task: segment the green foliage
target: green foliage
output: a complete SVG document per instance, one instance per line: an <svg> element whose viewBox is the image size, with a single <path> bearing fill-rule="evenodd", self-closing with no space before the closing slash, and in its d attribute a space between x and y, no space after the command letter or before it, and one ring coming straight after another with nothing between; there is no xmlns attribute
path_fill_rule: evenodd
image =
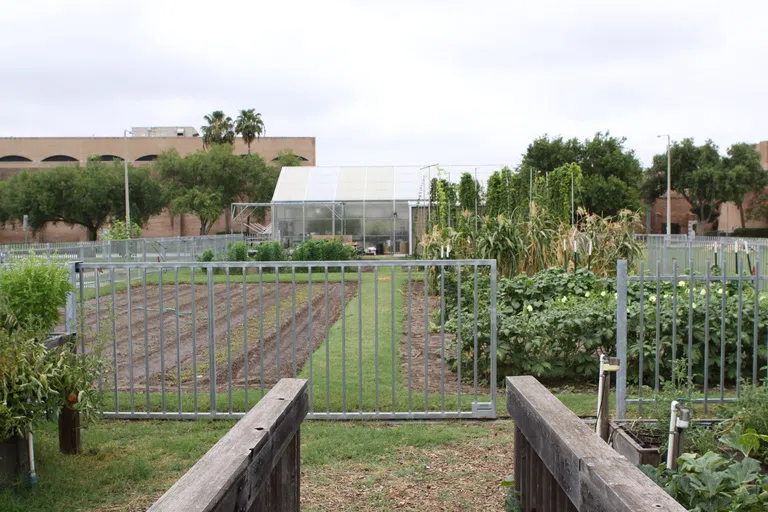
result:
<svg viewBox="0 0 768 512"><path fill-rule="evenodd" d="M504 213L509 217L517 206L516 198L514 196L515 184L511 170L505 167L501 170L495 172L489 177L487 189L486 206L485 212L488 217L495 217ZM526 187L526 204L527 202L527 185Z"/></svg>
<svg viewBox="0 0 768 512"><path fill-rule="evenodd" d="M240 134L242 137L248 148L248 154L250 154L250 147L253 140L261 137L265 132L265 127L260 113L256 113L254 109L248 109L246 110L241 110L239 115L236 120L234 128L235 133Z"/></svg>
<svg viewBox="0 0 768 512"><path fill-rule="evenodd" d="M49 261L47 258L30 253L28 258L11 260L5 268L0 271L0 298L21 328L26 329L38 329L47 333L59 323L60 319L59 309L66 304L67 294L74 289L69 281L69 271L62 261L55 258Z"/></svg>
<svg viewBox="0 0 768 512"><path fill-rule="evenodd" d="M339 240L331 240L320 239L304 241L295 248L291 256L292 260L297 261L345 261L358 258L356 252L353 247L345 245Z"/></svg>
<svg viewBox="0 0 768 512"><path fill-rule="evenodd" d="M633 151L623 147L627 140L598 132L592 139L587 139L582 142L575 138L566 140L561 137L550 138L546 135L540 137L528 146L521 165L520 186L528 193L528 174L533 168L534 177L545 176L563 165L574 163L579 165L585 178L581 196L576 198L577 204L583 207L589 212L605 215L615 215L625 209L636 210L640 209L640 200L639 185L641 181L642 173L639 162Z"/></svg>
<svg viewBox="0 0 768 512"><path fill-rule="evenodd" d="M101 355L101 346L96 346L87 354L76 354L72 349L73 341L50 350L46 355L49 374L47 379L51 394L49 402L54 410L66 407L79 411L84 422L90 423L96 420L103 407L102 395L93 383L102 375L104 361Z"/></svg>
<svg viewBox="0 0 768 512"><path fill-rule="evenodd" d="M768 228L738 228L733 231L733 236L738 237L742 237L746 238L750 237L759 238L768 238Z"/></svg>
<svg viewBox="0 0 768 512"><path fill-rule="evenodd" d="M304 161L301 156L298 155L292 152L294 151L288 149L284 149L279 151L277 155L273 160L278 168L287 167L294 167L301 166Z"/></svg>
<svg viewBox="0 0 768 512"><path fill-rule="evenodd" d="M84 167L67 165L33 172L24 172L11 178L3 188L3 205L4 215L11 220L21 221L24 215L28 215L30 227L34 232L41 229L49 222L83 226L89 231L89 240L96 240L98 232L110 218L123 217L125 210L124 183L124 168L120 162L104 163L96 158L90 158ZM129 167L129 186L132 219L143 225L151 215L160 213L165 204L161 186L151 175L149 169Z"/></svg>
<svg viewBox="0 0 768 512"><path fill-rule="evenodd" d="M463 173L458 187L458 199L460 211L468 211L474 213L476 208L479 210L482 206L481 199L482 201L481 194L482 191L480 183L469 173Z"/></svg>
<svg viewBox="0 0 768 512"><path fill-rule="evenodd" d="M212 248L207 248L201 254L197 256L197 261L200 262L213 262L217 256Z"/></svg>
<svg viewBox="0 0 768 512"><path fill-rule="evenodd" d="M270 201L276 183L277 171L273 168L266 166L262 158L256 154L244 156L234 154L231 144L216 144L207 151L200 151L181 157L176 150L170 150L160 155L153 165L168 188L167 193L172 212L176 213L194 213L201 221L200 235L206 234L232 202L243 201Z"/></svg>
<svg viewBox="0 0 768 512"><path fill-rule="evenodd" d="M202 139L204 146L208 147L213 145L226 144L234 144L235 134L233 123L230 117L225 115L223 111L218 110L204 116L204 118L207 124L201 128L203 135Z"/></svg>
<svg viewBox="0 0 768 512"><path fill-rule="evenodd" d="M678 459L679 469L674 471L668 470L663 465L657 468L650 466L640 466L644 473L655 481L686 509L705 512L764 511L768 506L768 475L761 473L761 465L757 460L747 457L740 460L725 457L715 452L710 451L702 455L685 453Z"/></svg>
<svg viewBox="0 0 768 512"><path fill-rule="evenodd" d="M546 186L544 193L545 199L543 203L556 220L563 223L570 223L571 216L575 217L576 212L572 210L571 200L572 190L575 198L581 196L583 176L579 165L574 163L570 163L557 168L547 175Z"/></svg>
<svg viewBox="0 0 768 512"><path fill-rule="evenodd" d="M124 221L120 220L116 220L109 224L107 232L102 237L103 240L125 240L131 238L139 238L141 235L141 228L137 223L132 223L130 235Z"/></svg>
<svg viewBox="0 0 768 512"><path fill-rule="evenodd" d="M48 378L51 371L45 346L39 340L44 338L44 332L19 329L9 332L0 328L0 442L15 436L25 436L43 417L48 408L50 389Z"/></svg>
<svg viewBox="0 0 768 512"><path fill-rule="evenodd" d="M251 246L252 253L254 253L252 259L255 261L285 261L288 259L287 254L283 246L278 242L264 242L266 243L255 244Z"/></svg>
<svg viewBox="0 0 768 512"><path fill-rule="evenodd" d="M249 260L248 253L249 249L248 245L244 242L237 242L233 244L231 242L228 246L225 257L226 257L226 261L232 261L243 262Z"/></svg>

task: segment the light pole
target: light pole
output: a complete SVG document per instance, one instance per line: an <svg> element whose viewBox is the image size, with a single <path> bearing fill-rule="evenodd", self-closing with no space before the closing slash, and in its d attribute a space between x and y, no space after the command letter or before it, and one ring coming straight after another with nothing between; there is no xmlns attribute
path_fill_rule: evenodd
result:
<svg viewBox="0 0 768 512"><path fill-rule="evenodd" d="M666 234L668 238L671 234L671 157L670 150L671 140L669 134L657 135L657 138L667 137L667 181L666 204Z"/></svg>
<svg viewBox="0 0 768 512"><path fill-rule="evenodd" d="M126 129L124 132L124 148L125 152L124 159L124 177L125 199L125 212L126 226L129 240L131 237L131 227L130 214L129 191L128 159L127 135L132 132Z"/></svg>

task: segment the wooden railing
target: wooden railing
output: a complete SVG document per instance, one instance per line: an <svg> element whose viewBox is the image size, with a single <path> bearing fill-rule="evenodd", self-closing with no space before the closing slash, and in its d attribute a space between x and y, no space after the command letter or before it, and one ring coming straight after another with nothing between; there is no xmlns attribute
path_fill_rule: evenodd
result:
<svg viewBox="0 0 768 512"><path fill-rule="evenodd" d="M506 378L507 408L515 423L515 486L524 512L571 511L588 512L686 511L677 502L625 458L616 452L532 376Z"/></svg>
<svg viewBox="0 0 768 512"><path fill-rule="evenodd" d="M155 512L264 511L279 511L294 512L299 510L300 482L300 425L308 412L307 380L282 379L215 445L148 510Z"/></svg>

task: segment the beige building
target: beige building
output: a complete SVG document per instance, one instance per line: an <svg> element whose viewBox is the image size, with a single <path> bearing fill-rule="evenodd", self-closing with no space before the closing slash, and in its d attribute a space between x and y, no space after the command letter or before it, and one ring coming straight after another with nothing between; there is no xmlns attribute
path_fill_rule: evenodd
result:
<svg viewBox="0 0 768 512"><path fill-rule="evenodd" d="M25 170L35 170L70 164L83 164L90 156L98 156L105 161L126 160L135 165L148 165L164 151L175 148L182 156L203 149L202 141L193 127L134 127L128 137L100 137L0 138L0 179L6 179ZM316 145L314 137L263 137L251 143L251 152L259 154L269 163L275 159L280 151L289 150L303 158L306 165L316 165ZM167 211L160 215L152 217L144 228L142 236L153 237L199 235L199 220L193 215L170 216ZM46 226L29 241L43 242L87 240L87 233L84 228L59 224ZM24 242L24 233L20 226L0 225L0 244ZM218 223L211 230L211 234L225 230L229 212L224 212ZM248 149L242 139L237 139L233 150L239 154L246 154Z"/></svg>

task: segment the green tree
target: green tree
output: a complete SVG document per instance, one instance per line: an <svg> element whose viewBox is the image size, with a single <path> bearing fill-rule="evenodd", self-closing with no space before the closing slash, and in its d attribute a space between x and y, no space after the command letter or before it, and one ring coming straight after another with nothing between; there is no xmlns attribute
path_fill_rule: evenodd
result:
<svg viewBox="0 0 768 512"><path fill-rule="evenodd" d="M294 153L289 149L284 149L279 151L277 157L273 159L273 163L279 168L286 167L294 167L301 166L305 160L300 156Z"/></svg>
<svg viewBox="0 0 768 512"><path fill-rule="evenodd" d="M40 230L49 222L83 226L87 229L90 240L96 240L99 230L113 217L122 217L125 210L123 166L117 162L103 163L97 158L89 158L85 166L62 166L47 170L24 172L11 178L4 187L3 200L6 218L20 222L24 215L29 215L29 225L33 232ZM149 170L129 168L129 185L132 219L143 225L151 215L160 213L165 204L160 184L149 176Z"/></svg>
<svg viewBox="0 0 768 512"><path fill-rule="evenodd" d="M228 210L232 202L252 201L257 202L265 202L270 200L275 188L277 173L275 168L266 166L262 158L256 154L242 156L233 154L233 148L231 144L213 145L209 150L192 153L182 158L174 148L160 155L155 162L155 169L167 186L168 198L173 214L186 213L196 214L201 222L200 235L207 234L222 213Z"/></svg>
<svg viewBox="0 0 768 512"><path fill-rule="evenodd" d="M721 204L729 198L728 186L728 173L718 152L718 148L711 140L707 140L703 146L696 146L692 138L687 138L673 144L670 149L671 165L671 188L682 195L691 205L691 211L697 216L700 231L708 224L713 224L718 218ZM654 155L652 165L647 174L645 186L647 201L651 203L666 193L667 153Z"/></svg>
<svg viewBox="0 0 768 512"><path fill-rule="evenodd" d="M248 109L246 110L241 110L239 116L237 117L234 129L236 133L241 135L248 148L248 154L251 153L250 147L252 142L256 139L261 137L265 132L265 127L260 113L255 113L255 109Z"/></svg>
<svg viewBox="0 0 768 512"><path fill-rule="evenodd" d="M534 181L540 175L545 176L566 164L575 163L580 166L584 179L581 196L577 198L577 204L584 207L589 211L605 215L614 215L623 209L636 210L640 208L640 184L642 177L642 170L640 164L633 151L625 148L626 139L614 137L607 133L598 133L591 139L587 139L582 142L577 139L550 138L546 135L538 138L529 145L523 157L520 174L529 180L529 174L533 169ZM521 176L520 185L528 192L528 184Z"/></svg>
<svg viewBox="0 0 768 512"><path fill-rule="evenodd" d="M735 203L739 210L741 227L746 228L746 210L744 202L747 194L752 193L759 195L768 185L768 172L761 167L759 154L753 145L745 143L737 143L729 147L727 157L722 160L725 171L725 190L727 199Z"/></svg>
<svg viewBox="0 0 768 512"><path fill-rule="evenodd" d="M204 116L207 125L200 128L203 133L202 141L205 147L209 147L213 145L222 144L226 143L230 144L234 144L235 134L232 119L225 115L223 111L218 110Z"/></svg>

